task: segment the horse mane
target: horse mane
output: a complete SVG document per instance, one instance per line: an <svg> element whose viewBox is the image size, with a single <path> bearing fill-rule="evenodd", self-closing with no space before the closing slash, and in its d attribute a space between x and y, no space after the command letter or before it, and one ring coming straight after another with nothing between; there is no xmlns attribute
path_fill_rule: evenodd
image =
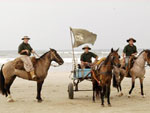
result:
<svg viewBox="0 0 150 113"><path fill-rule="evenodd" d="M144 52L146 51L144 50L142 51L141 51L139 55L138 54L137 58Z"/></svg>
<svg viewBox="0 0 150 113"><path fill-rule="evenodd" d="M138 58L143 52L148 52L150 55L150 50L148 49L141 51L139 55L138 54Z"/></svg>
<svg viewBox="0 0 150 113"><path fill-rule="evenodd" d="M150 58L150 50L148 49L144 51L148 52L147 53L147 57Z"/></svg>
<svg viewBox="0 0 150 113"><path fill-rule="evenodd" d="M39 56L41 57L37 59L42 59L48 52L49 54L49 51L45 53L41 56Z"/></svg>
<svg viewBox="0 0 150 113"><path fill-rule="evenodd" d="M108 61L109 63L109 59L111 52L107 57L105 61L104 60L104 65L107 65Z"/></svg>

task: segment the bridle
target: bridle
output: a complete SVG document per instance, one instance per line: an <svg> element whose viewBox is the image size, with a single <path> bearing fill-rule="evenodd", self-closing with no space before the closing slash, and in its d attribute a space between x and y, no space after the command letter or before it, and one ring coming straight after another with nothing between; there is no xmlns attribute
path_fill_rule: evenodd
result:
<svg viewBox="0 0 150 113"><path fill-rule="evenodd" d="M110 56L112 57L111 60L112 58L111 63L112 66L116 66L117 68L117 66L114 61L115 61L116 57L114 56Z"/></svg>
<svg viewBox="0 0 150 113"><path fill-rule="evenodd" d="M150 66L150 64L148 62L148 52L146 58L147 65L145 66Z"/></svg>
<svg viewBox="0 0 150 113"><path fill-rule="evenodd" d="M56 61L60 61L54 53L53 51L50 51L51 54L52 55L53 55L53 58L54 57ZM56 64L51 64L51 66L55 67L59 67L60 65L59 64L55 65ZM52 60L52 57L52 56L51 55L51 58Z"/></svg>

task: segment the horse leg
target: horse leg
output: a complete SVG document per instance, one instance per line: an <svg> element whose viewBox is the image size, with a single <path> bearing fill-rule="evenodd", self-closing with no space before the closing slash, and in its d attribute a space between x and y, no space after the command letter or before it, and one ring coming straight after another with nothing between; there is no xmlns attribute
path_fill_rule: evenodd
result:
<svg viewBox="0 0 150 113"><path fill-rule="evenodd" d="M139 78L140 82L141 90L141 94L144 99L145 96L143 90L143 80L145 79Z"/></svg>
<svg viewBox="0 0 150 113"><path fill-rule="evenodd" d="M14 102L14 101L11 95L10 88L16 77L17 76L13 76L10 80L10 81L5 84L6 92L8 93L7 100L9 102Z"/></svg>
<svg viewBox="0 0 150 113"><path fill-rule="evenodd" d="M119 97L123 96L121 84L121 81L118 85L118 95Z"/></svg>
<svg viewBox="0 0 150 113"><path fill-rule="evenodd" d="M110 98L110 85L108 85L107 88L107 101L109 106L111 107Z"/></svg>
<svg viewBox="0 0 150 113"><path fill-rule="evenodd" d="M120 97L123 96L122 90L121 83L124 78L124 77L121 73L120 75L120 81L119 86L120 94L119 95Z"/></svg>
<svg viewBox="0 0 150 113"><path fill-rule="evenodd" d="M39 82L38 80L37 85L37 95L36 100L37 98L38 102L42 102L41 94L42 86L44 82L45 81L41 81Z"/></svg>
<svg viewBox="0 0 150 113"><path fill-rule="evenodd" d="M93 82L93 102L95 102L95 94L96 90L95 85Z"/></svg>
<svg viewBox="0 0 150 113"><path fill-rule="evenodd" d="M129 92L128 98L129 97L130 98L132 92L135 86L135 79L136 78L132 77L132 86Z"/></svg>
<svg viewBox="0 0 150 113"><path fill-rule="evenodd" d="M101 104L104 108L104 99L106 92L106 86L102 86L101 95Z"/></svg>
<svg viewBox="0 0 150 113"><path fill-rule="evenodd" d="M122 90L121 83L119 83L119 87L120 93L119 95L120 97L123 96Z"/></svg>

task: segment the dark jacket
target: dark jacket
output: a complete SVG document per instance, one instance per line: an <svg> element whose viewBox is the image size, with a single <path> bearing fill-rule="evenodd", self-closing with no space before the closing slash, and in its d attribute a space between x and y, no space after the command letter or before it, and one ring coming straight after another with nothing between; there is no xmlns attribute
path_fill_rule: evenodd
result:
<svg viewBox="0 0 150 113"><path fill-rule="evenodd" d="M80 60L84 62L92 63L92 57L95 58L97 57L97 55L91 52L87 52L89 53L83 53L81 56Z"/></svg>
<svg viewBox="0 0 150 113"><path fill-rule="evenodd" d="M22 55L25 55L30 56L33 49L32 48L30 45L31 44L27 44L23 42L23 43L20 44L18 48L18 53ZM29 52L29 54L25 53L27 52L21 53L22 50L28 50Z"/></svg>
<svg viewBox="0 0 150 113"><path fill-rule="evenodd" d="M137 49L135 45L131 46L129 44L127 45L126 45L123 51L126 55L126 56L130 56L134 53L137 53Z"/></svg>

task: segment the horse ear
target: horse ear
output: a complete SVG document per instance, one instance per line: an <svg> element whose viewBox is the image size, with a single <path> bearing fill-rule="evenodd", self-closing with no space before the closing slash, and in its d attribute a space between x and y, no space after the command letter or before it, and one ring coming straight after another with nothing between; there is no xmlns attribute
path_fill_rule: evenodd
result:
<svg viewBox="0 0 150 113"><path fill-rule="evenodd" d="M116 51L117 53L119 51L119 47Z"/></svg>
<svg viewBox="0 0 150 113"><path fill-rule="evenodd" d="M114 51L112 47L111 50L112 53Z"/></svg>

